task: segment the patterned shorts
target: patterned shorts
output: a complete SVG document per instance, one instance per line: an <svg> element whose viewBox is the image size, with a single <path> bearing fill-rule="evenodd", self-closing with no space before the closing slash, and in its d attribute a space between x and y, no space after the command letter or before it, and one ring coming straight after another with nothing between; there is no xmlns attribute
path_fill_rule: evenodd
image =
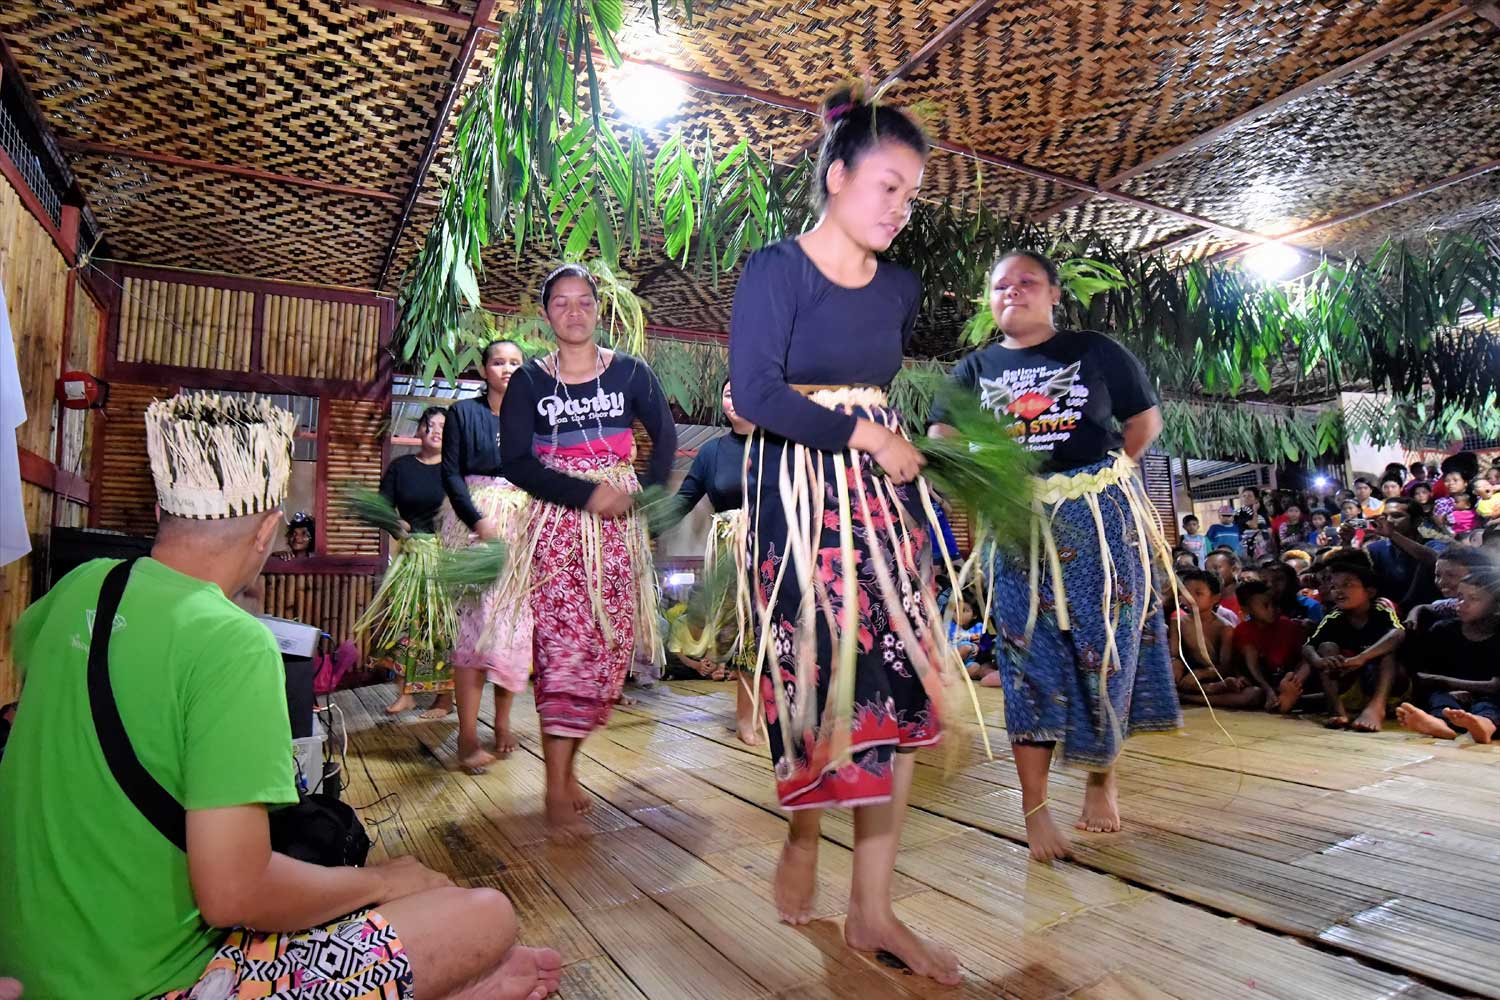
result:
<svg viewBox="0 0 1500 1000"><path fill-rule="evenodd" d="M157 1000L395 1000L409 1000L413 996L412 973L403 946L391 925L375 910L360 911L311 930L288 933L262 933L241 929L231 931L193 987L162 994Z"/></svg>

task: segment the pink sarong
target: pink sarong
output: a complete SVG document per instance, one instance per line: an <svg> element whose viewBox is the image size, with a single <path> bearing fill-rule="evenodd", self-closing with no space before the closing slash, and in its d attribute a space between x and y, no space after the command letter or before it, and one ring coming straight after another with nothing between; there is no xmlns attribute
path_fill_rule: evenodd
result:
<svg viewBox="0 0 1500 1000"><path fill-rule="evenodd" d="M458 634L449 663L456 669L483 669L490 681L509 691L522 691L525 687L532 668L533 623L529 607L502 607L501 585L499 581L480 591L463 595L457 602ZM517 516L529 497L502 477L468 476L465 481L475 506L484 517L494 518L500 523L502 537L509 546L518 541L512 536L522 519ZM451 506L444 505L440 535L445 546L456 550L472 544L473 536L469 528L452 510Z"/></svg>

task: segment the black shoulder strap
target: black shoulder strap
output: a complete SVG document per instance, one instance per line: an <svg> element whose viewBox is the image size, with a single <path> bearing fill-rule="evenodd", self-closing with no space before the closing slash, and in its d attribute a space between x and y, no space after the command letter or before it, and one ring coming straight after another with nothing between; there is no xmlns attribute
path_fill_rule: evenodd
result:
<svg viewBox="0 0 1500 1000"><path fill-rule="evenodd" d="M186 850L184 809L167 790L162 787L140 762L125 731L112 688L109 671L108 650L115 618L127 581L136 559L132 557L112 568L103 582L93 624L88 661L88 689L93 720L103 755L117 782L135 807L170 842L181 850Z"/></svg>

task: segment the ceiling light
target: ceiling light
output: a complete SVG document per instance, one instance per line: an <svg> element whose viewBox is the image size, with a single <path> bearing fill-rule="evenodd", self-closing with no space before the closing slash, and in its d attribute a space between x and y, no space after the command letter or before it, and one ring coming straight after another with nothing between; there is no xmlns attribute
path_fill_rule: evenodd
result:
<svg viewBox="0 0 1500 1000"><path fill-rule="evenodd" d="M1277 242L1267 242L1257 246L1245 253L1243 261L1245 267L1266 281L1276 281L1285 277L1295 269L1301 260L1302 255L1299 250Z"/></svg>
<svg viewBox="0 0 1500 1000"><path fill-rule="evenodd" d="M686 94L686 86L679 80L655 66L627 65L609 83L610 98L622 118L637 125L652 126L675 114L682 104Z"/></svg>

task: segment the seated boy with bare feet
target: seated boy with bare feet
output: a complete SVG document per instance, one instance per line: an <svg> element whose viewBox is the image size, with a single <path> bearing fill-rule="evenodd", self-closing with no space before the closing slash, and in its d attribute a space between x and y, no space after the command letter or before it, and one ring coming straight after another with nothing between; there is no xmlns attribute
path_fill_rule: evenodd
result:
<svg viewBox="0 0 1500 1000"><path fill-rule="evenodd" d="M1179 574L1179 580L1194 606L1182 609L1168 621L1168 639L1172 666L1179 696L1183 702L1221 707L1249 707L1260 700L1259 692L1248 685L1244 678L1230 675L1233 631L1216 613L1219 584L1217 577L1200 571L1190 571Z"/></svg>
<svg viewBox="0 0 1500 1000"><path fill-rule="evenodd" d="M1358 709L1351 728L1363 732L1379 732L1386 717L1388 700L1394 692L1399 673L1395 654L1407 635L1393 606L1377 599L1374 570L1362 562L1353 559L1334 561L1328 565L1328 588L1334 608L1314 630L1302 652L1308 670L1319 672L1328 703L1330 729L1351 727L1349 711Z"/></svg>
<svg viewBox="0 0 1500 1000"><path fill-rule="evenodd" d="M1239 587L1239 598L1248 618L1235 628L1233 635L1234 648L1260 696L1259 703L1268 711L1289 712L1299 699L1310 670L1302 661L1301 651L1306 638L1306 630L1301 624L1282 613L1272 601L1268 583L1250 580Z"/></svg>
<svg viewBox="0 0 1500 1000"><path fill-rule="evenodd" d="M1456 619L1440 622L1418 637L1406 662L1416 674L1417 690L1424 693L1425 711L1411 703L1402 703L1396 713L1402 727L1424 735L1446 739L1455 739L1460 731L1467 731L1476 743L1492 743L1500 723L1500 574L1494 565L1478 567L1458 585L1458 613Z"/></svg>
<svg viewBox="0 0 1500 1000"><path fill-rule="evenodd" d="M984 625L976 616L977 601L972 594L966 592L957 598L954 607L954 620L949 623L949 642L960 657L971 679L981 682L989 675L995 675L995 682L992 686L998 686L998 670L994 664L981 662L979 658Z"/></svg>

